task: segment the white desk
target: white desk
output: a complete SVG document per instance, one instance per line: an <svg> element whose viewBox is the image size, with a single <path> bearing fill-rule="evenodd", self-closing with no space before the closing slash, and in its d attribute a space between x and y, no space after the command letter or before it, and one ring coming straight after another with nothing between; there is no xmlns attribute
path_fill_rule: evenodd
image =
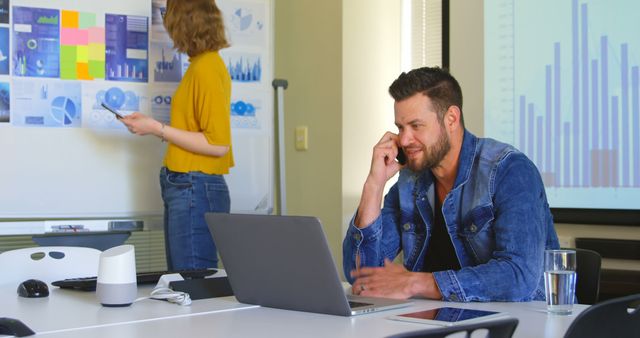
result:
<svg viewBox="0 0 640 338"><path fill-rule="evenodd" d="M168 303L149 300L138 303L129 308L103 308L96 301L93 293L81 294L71 291L55 290L48 299L40 299L32 303L22 298L2 307L10 313L3 312L3 316L15 317L24 321L41 336L50 338L111 337L151 337L156 338L185 337L382 337L396 333L418 330L436 326L396 321L385 319L389 315L434 308L442 305L507 312L521 321L513 337L522 338L561 337L577 314L585 309L587 305L577 305L572 316L556 316L546 314L544 302L517 303L446 303L437 301L417 300L410 307L353 317L343 317L256 307L243 306L230 297L194 301L190 307L183 307ZM32 313L32 319L24 318L24 313ZM65 329L53 332L56 326ZM40 310L37 305L44 305Z"/></svg>
<svg viewBox="0 0 640 338"><path fill-rule="evenodd" d="M245 308L257 307L253 305L239 304L234 297L223 297L194 301L191 306L181 306L163 301L147 299L136 302L128 307L104 307L98 302L95 292L88 292L60 289L56 287L50 287L50 296L43 298L27 298L19 297L16 292L17 286L11 285L2 285L0 289L0 296L2 300L0 310L0 317L7 317L19 319L40 335L52 332L62 332L61 336L67 335L67 331L82 328L102 327L130 323L149 321L227 311ZM143 286L138 288L138 297L144 297L148 296L153 286Z"/></svg>

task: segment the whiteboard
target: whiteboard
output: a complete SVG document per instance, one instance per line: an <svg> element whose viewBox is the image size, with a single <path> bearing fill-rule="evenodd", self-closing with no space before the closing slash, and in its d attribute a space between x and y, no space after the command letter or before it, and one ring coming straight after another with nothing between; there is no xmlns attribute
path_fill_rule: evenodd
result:
<svg viewBox="0 0 640 338"><path fill-rule="evenodd" d="M10 94L10 120L0 123L0 219L101 218L160 215L163 211L158 177L166 145L153 136L142 137L131 135L106 112L95 105L96 98L115 87L136 105L130 108L161 119L168 119L168 101L178 83L165 80L159 58L158 45L164 46L158 9L164 1L150 0L96 2L92 0L67 1L57 0L12 0L8 9L10 22L3 22L0 7L0 50L8 57L10 74L3 74L0 60L0 89L7 88ZM273 206L273 97L271 85L273 64L272 2L268 0L235 1L217 1L225 16L225 22L232 47L220 52L226 63L232 66L232 144L236 165L226 177L231 195L232 212L269 213ZM37 33L37 23L28 28L24 16L34 8L73 11L95 17L95 26L101 26L109 35L110 27L104 20L123 17L139 23L146 17L148 41L146 54L138 50L127 50L126 57L147 58L146 81L140 80L145 76L142 66L130 67L132 81L110 77L109 47L109 39L105 42L107 58L104 77L91 79L73 78L61 79L65 70L57 77L20 74L29 67L23 67L17 46L41 41L28 35ZM59 56L51 51L45 61L65 60L59 63L68 65L68 49L60 47ZM60 118L54 118L71 101L78 108L75 116L69 116L65 110ZM60 46L71 36L60 27L67 24L63 17L59 17ZM185 57L179 64L184 72L188 64ZM253 78L242 77L249 67ZM50 15L36 22L52 21ZM42 16L44 12L32 12Z"/></svg>

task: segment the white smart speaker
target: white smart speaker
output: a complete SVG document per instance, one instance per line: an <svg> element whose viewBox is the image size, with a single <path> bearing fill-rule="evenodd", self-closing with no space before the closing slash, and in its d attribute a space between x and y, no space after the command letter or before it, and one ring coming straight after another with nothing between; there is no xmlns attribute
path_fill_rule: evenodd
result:
<svg viewBox="0 0 640 338"><path fill-rule="evenodd" d="M96 293L99 301L103 306L112 307L122 307L131 305L135 300L137 296L136 267L134 246L130 245L121 245L101 252L99 264L96 289Z"/></svg>

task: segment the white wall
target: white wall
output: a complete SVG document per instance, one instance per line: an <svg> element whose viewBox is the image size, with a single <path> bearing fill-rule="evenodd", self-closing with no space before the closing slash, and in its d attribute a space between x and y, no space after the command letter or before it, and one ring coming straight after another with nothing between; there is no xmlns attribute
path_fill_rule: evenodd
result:
<svg viewBox="0 0 640 338"><path fill-rule="evenodd" d="M322 221L336 262L341 272L341 244L346 228L346 223L357 206L362 186L368 172L373 146L385 130L393 130L393 102L387 93L388 86L400 73L400 28L401 0L275 0L275 39L275 77L289 79L289 88L285 93L285 126L287 166L287 207L290 214L319 216ZM294 128L299 125L309 126L309 151L294 150Z"/></svg>
<svg viewBox="0 0 640 338"><path fill-rule="evenodd" d="M362 186L369 170L373 146L386 130L395 131L393 109L393 101L387 91L390 84L399 75L401 67L401 1L377 0L343 0L343 35L342 50L343 67L342 80L343 84L342 121L343 126L342 133L343 144L342 162L343 234L358 204Z"/></svg>
<svg viewBox="0 0 640 338"><path fill-rule="evenodd" d="M484 73L483 34L482 23L483 1L450 0L450 70L452 74L460 83L463 94L463 114L466 128L478 136L483 136L484 131L483 82Z"/></svg>
<svg viewBox="0 0 640 338"><path fill-rule="evenodd" d="M289 80L289 86L285 93L285 130L287 201L287 213L291 215L306 215L318 217L322 222L333 254L337 261L341 254L341 157L342 81L341 72L342 0L275 0L275 74L277 78L283 78ZM294 149L296 126L308 126L308 150L302 151Z"/></svg>

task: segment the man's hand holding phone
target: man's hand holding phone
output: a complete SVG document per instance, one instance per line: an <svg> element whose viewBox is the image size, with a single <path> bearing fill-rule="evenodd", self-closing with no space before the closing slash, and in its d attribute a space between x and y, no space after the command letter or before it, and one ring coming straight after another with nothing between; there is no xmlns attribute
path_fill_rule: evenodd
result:
<svg viewBox="0 0 640 338"><path fill-rule="evenodd" d="M356 227L364 227L368 225L376 219L380 213L380 208L384 187L389 179L398 173L403 167L399 160L403 160L403 155L400 155L401 147L399 146L400 140L398 135L391 132L386 132L379 142L374 146L370 171L363 188L363 191L355 222Z"/></svg>
<svg viewBox="0 0 640 338"><path fill-rule="evenodd" d="M406 157L399 144L399 136L391 132L386 132L374 148L370 176L372 178L379 184L383 186L390 179L401 169L406 162Z"/></svg>
<svg viewBox="0 0 640 338"><path fill-rule="evenodd" d="M384 172L384 176L379 176L380 181L379 182L383 184L393 177L407 162L407 158L399 144L400 142L398 135L391 132L386 132L384 135L376 145L373 150L373 157L371 165L371 173L380 170Z"/></svg>

